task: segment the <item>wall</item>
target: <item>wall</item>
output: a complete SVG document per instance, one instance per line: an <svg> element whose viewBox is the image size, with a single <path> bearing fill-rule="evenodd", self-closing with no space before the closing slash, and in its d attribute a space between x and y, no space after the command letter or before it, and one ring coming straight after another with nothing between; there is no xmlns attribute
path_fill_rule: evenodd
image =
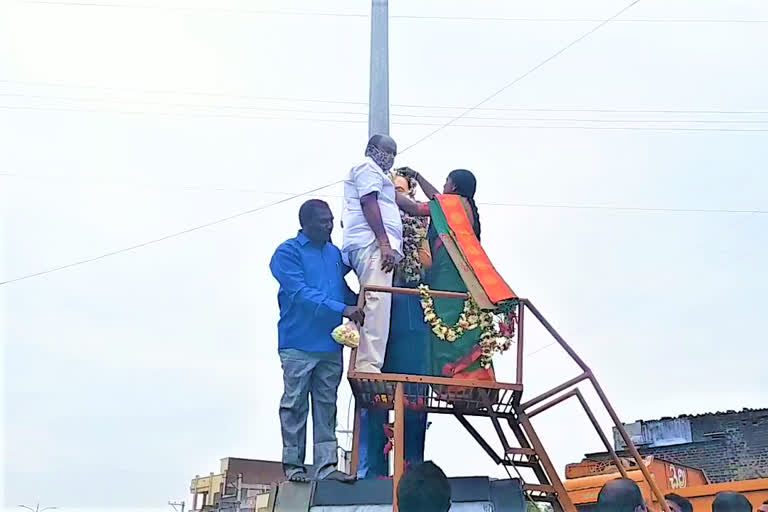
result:
<svg viewBox="0 0 768 512"><path fill-rule="evenodd" d="M663 446L693 442L691 423L689 418L674 419L647 421L641 421L625 426L633 443L637 445L645 445L649 447ZM614 427L614 445L615 449L625 449L626 445L617 430Z"/></svg>
<svg viewBox="0 0 768 512"><path fill-rule="evenodd" d="M201 477L197 477L191 481L190 492L193 497L191 510L200 510L204 505L213 506L218 496L223 488L224 480L224 474L212 475ZM203 496L205 496L205 500L203 502Z"/></svg>
<svg viewBox="0 0 768 512"><path fill-rule="evenodd" d="M768 409L759 409L685 417L690 423L692 442L681 444L665 446L637 447L643 455L654 455L665 460L702 469L711 482L720 482L768 477ZM680 422L678 418L670 421Z"/></svg>

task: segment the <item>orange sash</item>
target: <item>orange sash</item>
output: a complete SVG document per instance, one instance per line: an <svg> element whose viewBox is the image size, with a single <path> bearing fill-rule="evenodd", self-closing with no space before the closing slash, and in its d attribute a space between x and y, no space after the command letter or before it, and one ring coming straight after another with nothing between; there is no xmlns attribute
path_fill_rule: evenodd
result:
<svg viewBox="0 0 768 512"><path fill-rule="evenodd" d="M495 269L474 233L460 196L451 194L435 195L445 217L452 235L463 256L473 271L489 299L495 304L509 299L517 298L515 294Z"/></svg>

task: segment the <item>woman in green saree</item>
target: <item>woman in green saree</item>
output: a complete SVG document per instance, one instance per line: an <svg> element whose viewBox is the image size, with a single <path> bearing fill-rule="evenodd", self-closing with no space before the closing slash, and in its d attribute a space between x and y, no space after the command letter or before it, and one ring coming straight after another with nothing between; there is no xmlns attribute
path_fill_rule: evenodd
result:
<svg viewBox="0 0 768 512"><path fill-rule="evenodd" d="M495 381L492 367L486 368L480 363L480 348L478 344L481 332L480 328L466 331L452 342L440 338L430 330L431 365L431 375L463 379ZM467 292L467 288L432 222L428 234L428 238L432 255L432 265L426 275L426 283L432 290ZM451 172L445 182L443 193L461 196L466 213L476 237L480 240L481 226L478 211L474 199L476 188L476 177L468 170L459 169ZM434 298L434 309L440 319L447 325L455 325L464 308L464 299ZM398 204L402 210L413 215L430 215L429 203L419 203L399 194ZM417 172L415 176L425 194L431 201L440 192Z"/></svg>

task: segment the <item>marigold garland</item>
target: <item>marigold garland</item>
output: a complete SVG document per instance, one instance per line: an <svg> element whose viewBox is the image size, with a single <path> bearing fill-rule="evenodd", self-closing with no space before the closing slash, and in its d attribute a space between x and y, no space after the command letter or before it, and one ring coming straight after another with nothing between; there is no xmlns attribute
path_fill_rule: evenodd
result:
<svg viewBox="0 0 768 512"><path fill-rule="evenodd" d="M423 242L426 238L429 219L426 217L417 217L401 211L401 217L403 228L403 251L404 257L398 264L398 269L406 282L417 282L421 280L422 266L419 256L419 252ZM391 178L393 180L399 176L405 178L409 184L409 190L407 194L411 199L415 198L416 191L418 187L418 182L414 177L415 171L407 167L402 167L392 171Z"/></svg>
<svg viewBox="0 0 768 512"><path fill-rule="evenodd" d="M489 370L494 353L504 353L510 348L515 331L514 326L516 319L514 308L504 312L495 313L481 310L473 298L469 296L464 302L463 310L454 326L448 326L439 317L434 308L434 302L428 286L421 284L419 288L420 299L424 315L425 322L430 326L432 331L439 339L452 343L466 332L479 328L482 329L478 343L481 348L480 365Z"/></svg>

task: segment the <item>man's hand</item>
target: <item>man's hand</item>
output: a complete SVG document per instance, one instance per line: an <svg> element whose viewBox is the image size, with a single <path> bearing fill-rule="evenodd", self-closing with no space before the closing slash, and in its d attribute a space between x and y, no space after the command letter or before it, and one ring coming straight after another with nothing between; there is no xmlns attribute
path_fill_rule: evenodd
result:
<svg viewBox="0 0 768 512"><path fill-rule="evenodd" d="M418 175L418 172L413 169L409 167L403 167L398 169L398 173L399 171L403 176L416 179Z"/></svg>
<svg viewBox="0 0 768 512"><path fill-rule="evenodd" d="M363 325L365 316L363 310L356 306L346 306L343 312L343 316L351 320L357 324L361 326Z"/></svg>
<svg viewBox="0 0 768 512"><path fill-rule="evenodd" d="M392 249L388 241L379 243L382 259L382 263L381 268L383 271L388 273L394 271L395 261L395 257Z"/></svg>

